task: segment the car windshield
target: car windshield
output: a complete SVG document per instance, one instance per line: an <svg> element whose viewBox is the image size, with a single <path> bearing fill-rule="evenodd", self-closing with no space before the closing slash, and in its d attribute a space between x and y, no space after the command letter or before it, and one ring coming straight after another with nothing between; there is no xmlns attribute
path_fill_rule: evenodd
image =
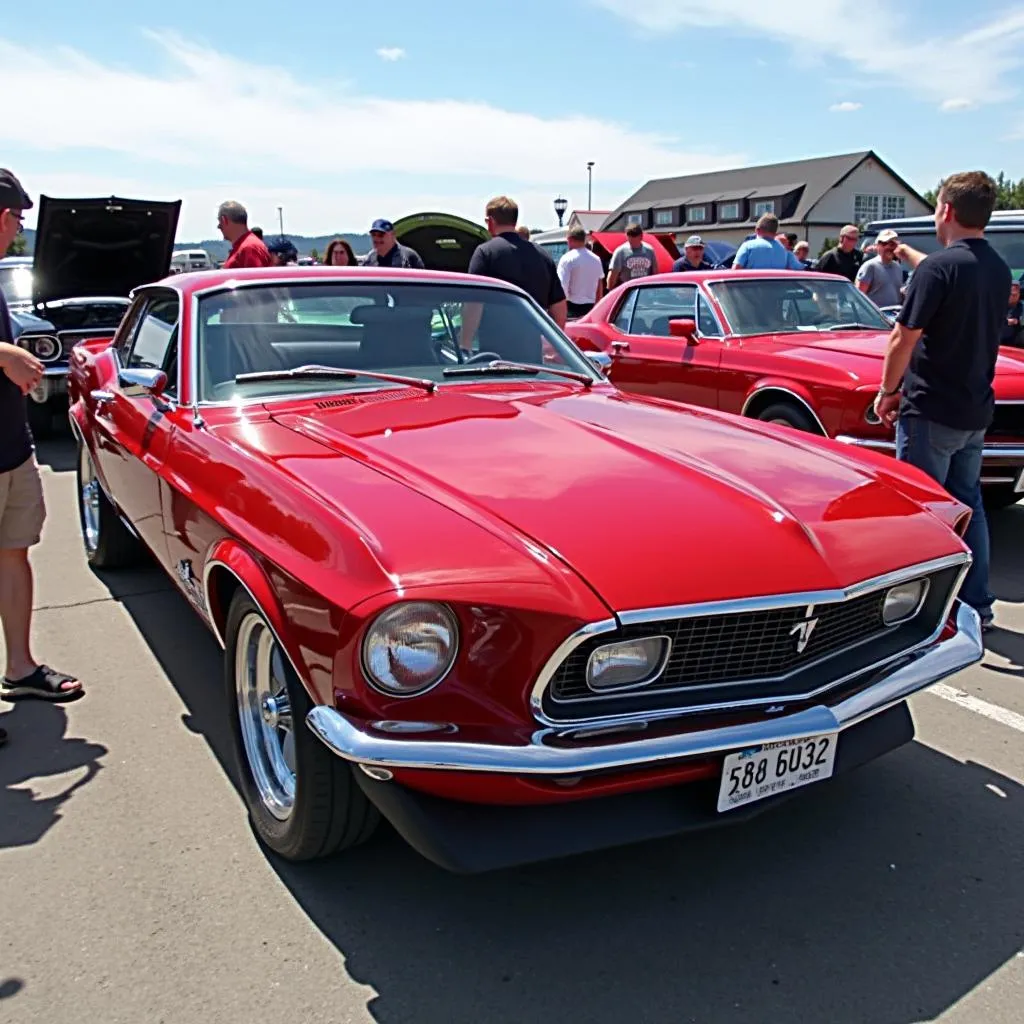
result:
<svg viewBox="0 0 1024 1024"><path fill-rule="evenodd" d="M220 402L284 396L328 390L360 390L396 386L373 375L392 374L440 384L464 383L475 378L564 380L578 374L590 382L602 379L591 364L528 299L510 291L427 281L403 284L341 281L238 287L203 296L199 302L197 334L200 402ZM350 374L330 373L332 369L358 371Z"/></svg>
<svg viewBox="0 0 1024 1024"><path fill-rule="evenodd" d="M9 266L0 266L0 288L8 304L12 305L30 302L32 298L32 280L31 267L23 264Z"/></svg>
<svg viewBox="0 0 1024 1024"><path fill-rule="evenodd" d="M826 278L765 278L749 277L746 272L737 272L734 280L712 282L709 286L722 308L733 333L743 335L807 332L860 327L887 332L892 326L874 304L849 281L837 276Z"/></svg>
<svg viewBox="0 0 1024 1024"><path fill-rule="evenodd" d="M1003 230L998 229L986 231L985 237L1010 268L1015 279L1024 274L1024 229L1013 229ZM901 232L900 239L916 250L929 254L939 250L942 246L932 229L927 231ZM864 247L874 244L877 234L871 233L865 235L862 241Z"/></svg>

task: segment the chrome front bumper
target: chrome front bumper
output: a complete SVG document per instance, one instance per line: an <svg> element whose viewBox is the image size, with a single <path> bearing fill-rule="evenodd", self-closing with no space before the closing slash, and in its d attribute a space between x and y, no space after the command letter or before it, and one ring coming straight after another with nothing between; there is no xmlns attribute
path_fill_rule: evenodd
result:
<svg viewBox="0 0 1024 1024"><path fill-rule="evenodd" d="M1024 467L1024 445L1008 444L986 444L983 449L983 474L981 482L985 484L1024 484L1024 477L1020 474ZM838 434L834 440L854 446L895 455L896 445L894 441L862 438Z"/></svg>
<svg viewBox="0 0 1024 1024"><path fill-rule="evenodd" d="M404 768L542 775L576 774L649 765L670 760L705 757L754 746L844 730L888 709L916 692L981 660L984 653L979 617L973 608L957 603L955 634L914 654L887 675L833 707L818 706L781 718L687 733L599 745L552 745L551 740L569 734L546 728L535 733L530 744L511 746L386 736L356 724L329 706L317 706L307 714L307 725L338 757L371 768Z"/></svg>
<svg viewBox="0 0 1024 1024"><path fill-rule="evenodd" d="M44 369L42 378L29 394L29 399L39 404L44 404L53 397L67 393L67 380L70 368L66 365L50 366Z"/></svg>

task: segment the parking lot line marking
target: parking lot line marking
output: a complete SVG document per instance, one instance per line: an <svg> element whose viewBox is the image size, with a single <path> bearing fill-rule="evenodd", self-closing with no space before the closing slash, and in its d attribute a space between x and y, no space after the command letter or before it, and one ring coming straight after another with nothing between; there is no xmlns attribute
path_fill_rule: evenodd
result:
<svg viewBox="0 0 1024 1024"><path fill-rule="evenodd" d="M1024 733L1024 716L1012 711L973 696L946 684L939 683L922 692L929 693L983 716Z"/></svg>

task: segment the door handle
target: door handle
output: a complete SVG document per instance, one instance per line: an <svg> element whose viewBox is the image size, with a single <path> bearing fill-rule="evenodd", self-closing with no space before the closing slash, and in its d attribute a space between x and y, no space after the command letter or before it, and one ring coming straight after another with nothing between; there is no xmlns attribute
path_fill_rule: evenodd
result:
<svg viewBox="0 0 1024 1024"><path fill-rule="evenodd" d="M90 398L98 404L103 404L113 401L115 396L113 392L98 389L90 391Z"/></svg>
<svg viewBox="0 0 1024 1024"><path fill-rule="evenodd" d="M616 341L611 341L611 347L614 353L618 353L629 350L630 346L629 341Z"/></svg>

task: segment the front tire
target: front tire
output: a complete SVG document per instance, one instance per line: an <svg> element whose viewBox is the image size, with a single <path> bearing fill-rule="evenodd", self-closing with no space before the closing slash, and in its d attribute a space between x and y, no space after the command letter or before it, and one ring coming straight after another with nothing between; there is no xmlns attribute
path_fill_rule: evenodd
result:
<svg viewBox="0 0 1024 1024"><path fill-rule="evenodd" d="M987 510L994 511L1013 506L1024 498L1024 493L1015 491L1012 484L983 485L982 494L984 505Z"/></svg>
<svg viewBox="0 0 1024 1024"><path fill-rule="evenodd" d="M299 861L325 857L368 840L379 822L379 813L356 783L351 765L330 752L304 724L312 703L259 607L241 587L232 601L227 619L224 685L232 711L231 718L238 777L255 833L271 850L289 861Z"/></svg>
<svg viewBox="0 0 1024 1024"><path fill-rule="evenodd" d="M778 402L767 407L759 413L756 418L761 421L784 425L811 433L819 433L818 429L812 418L807 412L795 405L787 402Z"/></svg>
<svg viewBox="0 0 1024 1024"><path fill-rule="evenodd" d="M80 439L79 444L77 469L79 521L88 565L94 569L112 569L125 567L138 561L141 551L141 543L127 528L106 496L96 474L91 454L86 443Z"/></svg>

